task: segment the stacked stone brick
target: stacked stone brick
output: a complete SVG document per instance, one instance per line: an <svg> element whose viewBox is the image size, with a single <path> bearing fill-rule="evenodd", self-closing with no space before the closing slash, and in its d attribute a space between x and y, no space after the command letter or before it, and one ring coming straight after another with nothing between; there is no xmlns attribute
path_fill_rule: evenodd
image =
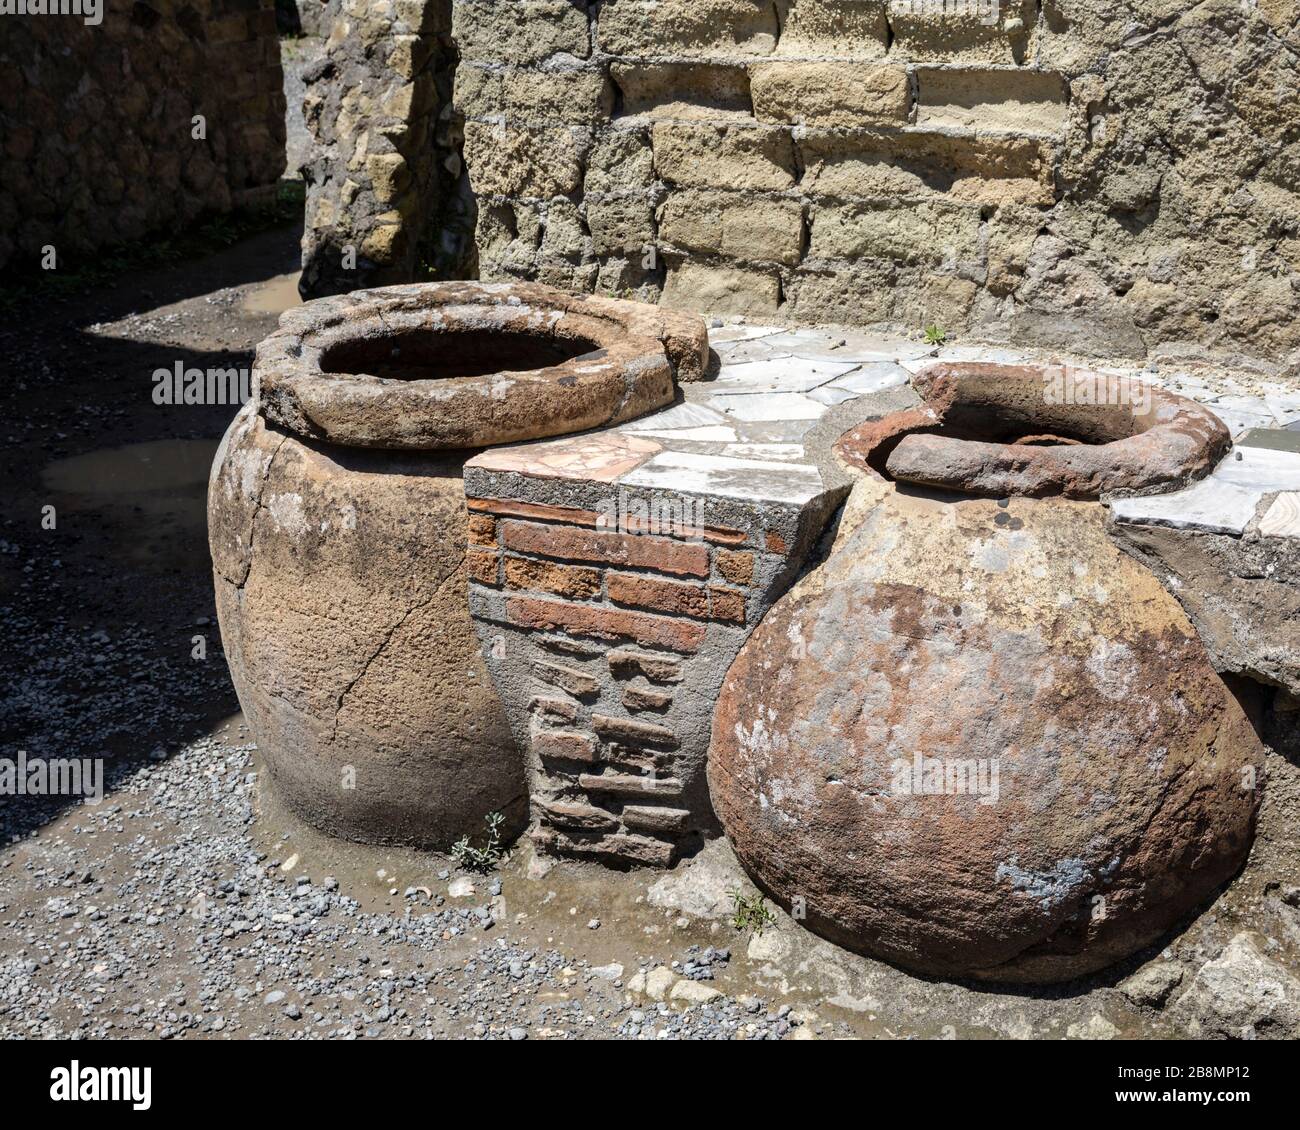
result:
<svg viewBox="0 0 1300 1130"><path fill-rule="evenodd" d="M304 76L308 87L303 110L315 144L303 172L307 191L301 290L310 297L346 292L362 287L413 281L427 276L460 277L472 273L472 214L460 156L460 136L450 103L455 54L450 38L450 0L343 0L328 39L325 57Z"/></svg>
<svg viewBox="0 0 1300 1130"><path fill-rule="evenodd" d="M1066 120L1066 87L1059 75L1019 70L1035 12L1029 3L990 28L975 21L887 20L885 3L613 0L588 6L555 0L506 5L457 0L455 26L462 56L456 84L457 105L466 114L465 155L479 203L479 246L483 276L533 277L565 287L660 296L669 304L806 320L966 323L981 284L1002 293L1009 278L988 279L1002 243L1035 234L1042 209L1055 203L1051 169ZM953 24L940 44L928 31ZM956 58L967 60L959 71L944 69Z"/></svg>
<svg viewBox="0 0 1300 1130"><path fill-rule="evenodd" d="M199 216L265 200L285 169L285 105L273 0L105 0L102 23L91 26L75 15L6 15L0 22L0 250L0 266L21 270L42 266L43 247L54 246L58 261L183 225ZM195 138L194 116L203 116L205 136Z"/></svg>
<svg viewBox="0 0 1300 1130"><path fill-rule="evenodd" d="M994 340L1136 356L1191 340L1267 355L1300 346L1300 199L1293 174L1300 141L1272 106L1296 105L1298 6L1290 0L1248 5L1216 0L1166 15L1120 0L942 3L925 0L455 0L456 107L465 118L464 155L478 207L477 239L482 277L537 279L574 290L636 295L675 305L808 322L892 323L914 330L931 323Z"/></svg>

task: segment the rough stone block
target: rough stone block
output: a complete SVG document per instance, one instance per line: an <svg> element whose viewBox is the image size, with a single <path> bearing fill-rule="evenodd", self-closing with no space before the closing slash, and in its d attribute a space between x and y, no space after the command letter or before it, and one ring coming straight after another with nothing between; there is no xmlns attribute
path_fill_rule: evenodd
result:
<svg viewBox="0 0 1300 1130"><path fill-rule="evenodd" d="M777 48L777 55L802 57L829 56L859 60L873 60L885 57L890 35L887 14L888 0L791 0Z"/></svg>
<svg viewBox="0 0 1300 1130"><path fill-rule="evenodd" d="M975 282L967 278L920 267L899 272L894 298L893 318L900 323L920 328L936 324L948 331L964 331L967 327L978 289Z"/></svg>
<svg viewBox="0 0 1300 1130"><path fill-rule="evenodd" d="M924 203L906 207L902 206L881 208L863 204L848 204L816 208L812 213L810 257L816 259L883 259L902 264L955 264L977 258L979 254L980 215L977 207Z"/></svg>
<svg viewBox="0 0 1300 1130"><path fill-rule="evenodd" d="M763 62L751 68L751 93L755 116L762 121L834 127L859 127L875 124L904 124L908 119L911 108L911 94L907 73L902 67L846 62Z"/></svg>
<svg viewBox="0 0 1300 1130"><path fill-rule="evenodd" d="M889 7L890 26L895 38L890 53L912 61L961 62L980 62L1019 66L1024 62L1037 15L1035 0L976 0L963 11L954 11L955 5L940 5L931 0L893 0Z"/></svg>
<svg viewBox="0 0 1300 1130"><path fill-rule="evenodd" d="M768 0L606 0L598 14L596 37L601 50L615 55L638 57L706 55L711 56L762 56L773 52L779 31L776 7Z"/></svg>
<svg viewBox="0 0 1300 1130"><path fill-rule="evenodd" d="M647 195L636 195L587 197L587 221L596 255L624 255L640 258L654 245L656 236L652 206Z"/></svg>
<svg viewBox="0 0 1300 1130"><path fill-rule="evenodd" d="M704 310L719 314L774 315L780 305L780 278L775 272L709 265L687 260L670 262L662 300L663 305L673 308Z"/></svg>
<svg viewBox="0 0 1300 1130"><path fill-rule="evenodd" d="M753 112L749 71L743 66L708 63L631 63L615 62L611 68L611 77L622 97L624 115L667 119L750 120Z"/></svg>
<svg viewBox="0 0 1300 1130"><path fill-rule="evenodd" d="M722 192L688 190L672 194L665 203L659 219L659 236L664 242L682 250L723 255L736 260L780 263L793 266L799 262L803 248L803 208L800 200L774 197L768 198Z"/></svg>
<svg viewBox="0 0 1300 1130"><path fill-rule="evenodd" d="M649 140L644 130L619 129L606 130L593 145L588 160L584 188L589 197L594 194L617 194L649 189L655 180L653 155Z"/></svg>
<svg viewBox="0 0 1300 1130"><path fill-rule="evenodd" d="M565 259L576 262L584 258L589 250L589 239L576 204L568 199L557 198L546 204L541 250L543 257Z"/></svg>
<svg viewBox="0 0 1300 1130"><path fill-rule="evenodd" d="M780 129L704 124L659 122L653 127L654 168L660 177L671 184L688 187L783 191L793 188L796 180L794 146L789 131Z"/></svg>
<svg viewBox="0 0 1300 1130"><path fill-rule="evenodd" d="M802 322L835 322L845 324L866 324L889 321L892 314L895 270L891 263L862 261L838 268L804 265L784 277L784 291L792 316Z"/></svg>
<svg viewBox="0 0 1300 1130"><path fill-rule="evenodd" d="M523 70L503 70L463 64L456 69L455 104L467 117L497 119L503 116L519 125L564 123L569 124L593 124L608 120L613 108L613 89L604 73L596 70L568 70L539 72Z"/></svg>
<svg viewBox="0 0 1300 1130"><path fill-rule="evenodd" d="M956 201L999 206L1012 203L1050 205L1055 202L1053 174L1057 150L1041 139L992 136L962 136L939 132L890 133L871 131L846 134L809 131L799 142L799 155L805 170L800 187L813 196L891 200L943 197Z"/></svg>
<svg viewBox="0 0 1300 1130"><path fill-rule="evenodd" d="M467 121L465 125L464 155L472 186L476 194L551 198L576 192L581 182L581 135L562 127L531 131L493 123Z"/></svg>
<svg viewBox="0 0 1300 1130"><path fill-rule="evenodd" d="M1068 88L1061 75L1050 71L920 68L917 72L917 125L932 128L1009 131L1026 136L1057 136L1065 129L1068 119Z"/></svg>
<svg viewBox="0 0 1300 1130"><path fill-rule="evenodd" d="M453 35L463 60L533 65L560 52L585 59L590 53L589 25L585 7L570 0L514 0L509 4L494 0L455 0L453 11Z"/></svg>

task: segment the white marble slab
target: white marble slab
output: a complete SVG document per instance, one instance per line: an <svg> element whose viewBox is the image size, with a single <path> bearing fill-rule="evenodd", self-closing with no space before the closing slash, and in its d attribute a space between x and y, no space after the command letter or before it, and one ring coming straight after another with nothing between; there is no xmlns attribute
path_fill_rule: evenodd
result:
<svg viewBox="0 0 1300 1130"><path fill-rule="evenodd" d="M1300 492L1289 492L1278 495L1265 514L1260 523L1259 531L1262 536L1273 537L1300 538Z"/></svg>
<svg viewBox="0 0 1300 1130"><path fill-rule="evenodd" d="M791 420L818 420L828 407L799 393L787 392L766 393L742 394L715 397L708 403L724 413L742 421L759 422L773 422Z"/></svg>
<svg viewBox="0 0 1300 1130"><path fill-rule="evenodd" d="M1210 478L1215 481L1229 483L1254 492L1258 497L1271 492L1300 490L1300 452L1277 451L1267 448L1238 445L1215 470Z"/></svg>
<svg viewBox="0 0 1300 1130"><path fill-rule="evenodd" d="M779 461L796 462L805 459L805 447L801 444L771 443L748 443L739 442L726 445L721 453L727 456L768 461Z"/></svg>
<svg viewBox="0 0 1300 1130"><path fill-rule="evenodd" d="M733 392L784 391L803 392L845 375L858 367L856 363L822 361L790 357L784 358L752 361L735 364L725 364L710 388L716 396Z"/></svg>
<svg viewBox="0 0 1300 1130"><path fill-rule="evenodd" d="M742 459L724 456L664 451L620 479L623 485L653 489L802 505L821 493L824 488L820 472L815 466L774 461Z"/></svg>
<svg viewBox="0 0 1300 1130"><path fill-rule="evenodd" d="M1119 521L1140 525L1157 525L1183 529L1195 529L1240 536L1254 516L1260 493L1234 484L1217 480L1212 476L1184 490L1164 495L1112 500L1110 506Z"/></svg>
<svg viewBox="0 0 1300 1130"><path fill-rule="evenodd" d="M1225 397L1221 396L1210 401L1205 405L1222 420L1234 437L1252 428L1276 428L1278 423L1265 401L1261 398L1233 396Z"/></svg>
<svg viewBox="0 0 1300 1130"><path fill-rule="evenodd" d="M708 332L710 344L716 348L720 345L727 345L785 333L785 327L756 325L731 325L720 327L710 327Z"/></svg>
<svg viewBox="0 0 1300 1130"><path fill-rule="evenodd" d="M1029 358L1025 351L988 345L952 345L939 348L936 361L960 363L973 362L1015 365L1028 363Z"/></svg>
<svg viewBox="0 0 1300 1130"><path fill-rule="evenodd" d="M809 391L806 395L811 399L831 407L836 406L849 400L856 399L861 395L846 388L836 386L832 384L823 386Z"/></svg>
<svg viewBox="0 0 1300 1130"><path fill-rule="evenodd" d="M688 402L675 405L632 421L621 426L620 430L638 432L660 429L670 429L725 425L727 422L722 415L702 404Z"/></svg>
<svg viewBox="0 0 1300 1130"><path fill-rule="evenodd" d="M1264 396L1265 403L1274 416L1280 426L1285 426L1300 419L1300 395L1286 394L1272 394Z"/></svg>
<svg viewBox="0 0 1300 1130"><path fill-rule="evenodd" d="M854 372L838 378L830 383L830 387L842 389L861 395L877 392L888 388L899 387L908 383L910 375L901 365L891 362L867 365Z"/></svg>
<svg viewBox="0 0 1300 1130"><path fill-rule="evenodd" d="M673 441L677 440L691 442L724 443L734 443L738 438L736 432L733 428L722 426L706 426L694 428L666 429L641 429L636 432L637 435Z"/></svg>
<svg viewBox="0 0 1300 1130"><path fill-rule="evenodd" d="M915 343L902 338L893 338L883 335L872 335L851 331L831 330L793 330L768 339L766 344L789 351L793 356L810 360L863 363L894 360L902 353L915 347Z"/></svg>

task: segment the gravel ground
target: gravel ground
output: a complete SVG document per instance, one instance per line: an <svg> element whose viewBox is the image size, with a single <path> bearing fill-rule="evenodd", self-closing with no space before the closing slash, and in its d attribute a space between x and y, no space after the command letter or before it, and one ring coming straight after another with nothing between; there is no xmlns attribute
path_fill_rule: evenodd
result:
<svg viewBox="0 0 1300 1130"><path fill-rule="evenodd" d="M691 984L692 999L637 1004L624 991L626 980L655 966L596 965L556 948L511 935L504 887L533 883L509 868L500 876L457 876L440 860L422 862L437 871L420 885L386 889L401 910L375 909L373 896L347 894L337 877L307 873L283 836L263 849L257 841L254 803L257 775L250 742L237 742L237 723L222 734L193 742L164 761L144 763L122 778L101 806L83 805L14 845L0 857L0 917L7 937L0 963L0 1037L209 1036L354 1039L395 1037L776 1039L795 1033L800 1022L789 1005L770 1008L758 997L736 1000L707 987L729 950L687 946L667 980ZM587 917L583 930L598 931L600 920Z"/></svg>

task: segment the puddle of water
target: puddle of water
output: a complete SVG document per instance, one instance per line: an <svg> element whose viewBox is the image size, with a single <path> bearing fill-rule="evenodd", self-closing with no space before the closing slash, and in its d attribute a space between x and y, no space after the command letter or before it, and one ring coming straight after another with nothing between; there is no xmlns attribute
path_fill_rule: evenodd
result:
<svg viewBox="0 0 1300 1130"><path fill-rule="evenodd" d="M58 460L47 465L43 472L44 485L50 490L72 494L97 495L121 495L163 491L186 491L194 487L205 489L218 440L162 440L105 449Z"/></svg>
<svg viewBox="0 0 1300 1130"><path fill-rule="evenodd" d="M214 439L174 439L141 443L99 450L51 462L42 473L43 486L52 493L60 511L98 514L112 552L133 561L149 561L158 565L192 565L195 547L206 545L206 495L209 471L220 440Z"/></svg>
<svg viewBox="0 0 1300 1130"><path fill-rule="evenodd" d="M302 300L298 290L300 271L273 278L249 293L243 301L243 309L247 312L255 314L272 314L277 315L302 304Z"/></svg>

